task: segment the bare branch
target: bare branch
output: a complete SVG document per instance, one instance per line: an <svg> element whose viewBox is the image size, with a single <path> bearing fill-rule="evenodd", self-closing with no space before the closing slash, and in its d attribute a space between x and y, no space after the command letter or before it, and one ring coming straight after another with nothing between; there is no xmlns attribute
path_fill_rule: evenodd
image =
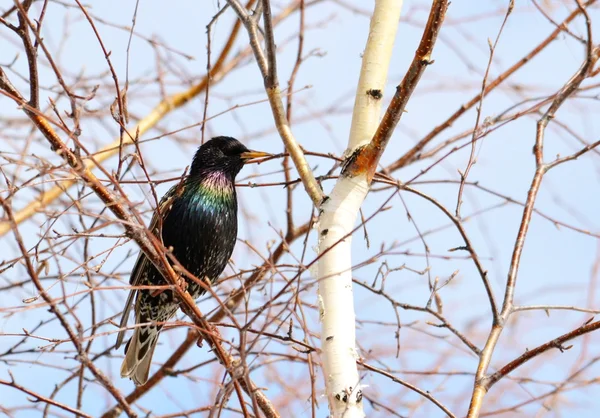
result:
<svg viewBox="0 0 600 418"><path fill-rule="evenodd" d="M269 0L261 0L263 13L266 47L266 54L260 45L257 20L254 16L250 16L244 7L236 0L227 0L246 28L254 55L264 80L265 89L267 94L277 129L284 144L292 159L304 186L314 205L318 207L324 198L324 194L316 180L300 146L292 133L283 104L277 76L276 63L276 49L273 32L273 23Z"/></svg>
<svg viewBox="0 0 600 418"><path fill-rule="evenodd" d="M401 83L397 86L396 91L370 143L352 156L350 163L346 165L349 175L356 175L366 171L369 183L372 179L379 161L404 111L409 100L426 68L434 62L431 57L436 40L444 20L448 5L448 0L434 0L420 43L414 58Z"/></svg>
<svg viewBox="0 0 600 418"><path fill-rule="evenodd" d="M513 371L527 362L543 353L552 349L558 349L561 353L571 348L571 346L565 347L563 344L573 339L593 331L600 329L600 321L592 322L590 320L580 327L568 333L556 338L533 349L527 351L521 356L509 363L484 380L485 387L488 391L493 385Z"/></svg>

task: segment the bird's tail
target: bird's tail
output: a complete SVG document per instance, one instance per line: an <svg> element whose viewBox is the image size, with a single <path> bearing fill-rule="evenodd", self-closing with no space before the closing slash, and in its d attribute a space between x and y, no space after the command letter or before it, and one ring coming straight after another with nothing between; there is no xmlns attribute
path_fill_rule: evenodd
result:
<svg viewBox="0 0 600 418"><path fill-rule="evenodd" d="M158 339L160 328L155 325L144 326L136 327L133 335L125 347L126 354L120 370L121 377L129 377L137 386L145 384L148 379L151 362L152 358Z"/></svg>

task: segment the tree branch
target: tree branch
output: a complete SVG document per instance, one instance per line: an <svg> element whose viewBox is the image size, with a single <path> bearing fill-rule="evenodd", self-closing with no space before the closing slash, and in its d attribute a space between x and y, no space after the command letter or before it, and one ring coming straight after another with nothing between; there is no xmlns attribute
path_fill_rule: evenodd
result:
<svg viewBox="0 0 600 418"><path fill-rule="evenodd" d="M578 1L579 10L586 17L588 41L586 45L586 53L584 62L578 70L563 86L556 94L548 109L537 122L535 142L533 150L536 169L527 196L511 259L505 290L503 305L500 316L500 321L494 322L482 353L475 378L474 387L468 413L468 418L474 418L478 417L483 404L483 399L489 387L486 384L486 374L496 345L504 328L506 322L513 311L514 296L521 258L535 203L544 175L548 172L550 165L544 163L543 149L545 130L549 122L564 103L579 87L582 82L588 77L600 56L600 47L592 48L592 37L591 26L589 22L589 17L583 5Z"/></svg>
<svg viewBox="0 0 600 418"><path fill-rule="evenodd" d="M570 349L571 346L566 347L562 345L570 340L596 330L600 328L600 321L592 322L590 324L590 321L578 328L572 331L554 339L533 349L527 351L516 359L512 361L484 380L486 391L501 379L530 360L547 351L553 349L557 349L563 352Z"/></svg>
<svg viewBox="0 0 600 418"><path fill-rule="evenodd" d="M137 135L125 135L122 142L120 137L94 154L95 162L90 159L83 160L86 168L93 169L96 163L101 163L118 153L122 146L128 145L155 126L170 112L183 106L206 89L209 77L212 82L225 72L232 68L233 64L239 62L243 54L239 55L232 63L225 65L225 61L232 49L240 29L240 22L236 22L225 45L210 73L184 92L176 93L160 103L134 127L130 131ZM17 225L32 217L42 209L60 197L65 191L76 183L76 179L66 179L49 190L41 193L38 198L14 214ZM0 237L4 235L11 230L9 223L0 221ZM5 78L4 82L9 81Z"/></svg>
<svg viewBox="0 0 600 418"><path fill-rule="evenodd" d="M260 45L257 16L250 16L245 8L236 0L226 0L236 13L248 32L249 40L262 76L277 130L286 148L290 155L307 193L315 206L319 206L323 200L324 194L305 158L304 152L293 135L286 114L278 81L276 66L276 49L273 32L273 24L269 0L260 0L262 4L266 49L266 55Z"/></svg>
<svg viewBox="0 0 600 418"><path fill-rule="evenodd" d="M352 156L350 163L346 165L349 175L356 175L367 172L367 177L370 184L377 167L378 163L402 115L405 111L406 106L420 79L426 68L434 62L431 57L436 40L444 20L448 5L448 0L434 0L426 26L414 58L401 83L397 86L396 91L371 141Z"/></svg>
<svg viewBox="0 0 600 418"><path fill-rule="evenodd" d="M202 314L189 294L177 284L179 278L178 274L174 272L165 255L166 251L160 242L147 228L143 227L140 218L132 215L122 203L127 197L121 192L123 199L119 199L115 194L102 185L89 168L79 163L79 159L65 144L55 132L44 116L40 115L26 103L8 81L3 71L0 68L0 88L6 90L11 96L23 109L37 128L46 138L54 150L70 165L73 170L96 194L113 214L120 220L128 235L137 242L141 249L160 272L166 280L168 284L173 285L175 294L180 301L182 310L187 314L198 327L204 339L210 342L217 356L233 379L235 387L239 390L243 389L248 395L257 400L259 405L265 414L270 417L278 416L270 402L261 391L257 389L249 379L237 379L232 357L226 352L213 329Z"/></svg>

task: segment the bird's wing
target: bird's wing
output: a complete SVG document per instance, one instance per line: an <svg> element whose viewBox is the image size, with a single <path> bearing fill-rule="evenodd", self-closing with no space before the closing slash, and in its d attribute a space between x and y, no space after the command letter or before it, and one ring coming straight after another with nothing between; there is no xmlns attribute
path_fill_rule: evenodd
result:
<svg viewBox="0 0 600 418"><path fill-rule="evenodd" d="M150 230L156 235L158 235L159 218L165 219L173 205L174 201L181 195L185 186L181 181L179 184L172 187L163 197L159 203L159 209L154 212L150 225ZM123 341L129 315L130 314L137 291L136 289L131 289L124 308L119 326L120 330L115 344L115 349L119 348ZM130 286L138 286L142 282L144 272L148 271L148 264L150 262L144 253L140 251L130 277Z"/></svg>

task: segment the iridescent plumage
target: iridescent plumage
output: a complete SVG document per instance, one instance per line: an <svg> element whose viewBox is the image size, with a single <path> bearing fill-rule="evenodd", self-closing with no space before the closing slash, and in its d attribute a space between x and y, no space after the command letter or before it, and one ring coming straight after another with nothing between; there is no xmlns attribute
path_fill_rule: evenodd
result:
<svg viewBox="0 0 600 418"><path fill-rule="evenodd" d="M189 174L181 183L172 187L161 200L158 210L153 217L150 228L158 236L160 228L159 215L162 220L162 239L166 248L170 248L178 262L197 278L213 283L223 271L233 251L237 235L237 201L234 183L235 177L248 159L269 155L265 153L250 151L238 141L229 137L216 137L202 145L195 154ZM125 327L135 297L134 311L137 325L125 349L126 355L121 368L121 376L131 378L137 386L147 381L153 352L162 326L177 313L178 302L171 290L160 291L152 290L132 290L127 300L120 328ZM140 252L129 281L132 286L165 285L165 280L144 254ZM186 279L188 292L196 300L205 290L194 281ZM116 349L122 343L124 334L122 330L117 337Z"/></svg>

